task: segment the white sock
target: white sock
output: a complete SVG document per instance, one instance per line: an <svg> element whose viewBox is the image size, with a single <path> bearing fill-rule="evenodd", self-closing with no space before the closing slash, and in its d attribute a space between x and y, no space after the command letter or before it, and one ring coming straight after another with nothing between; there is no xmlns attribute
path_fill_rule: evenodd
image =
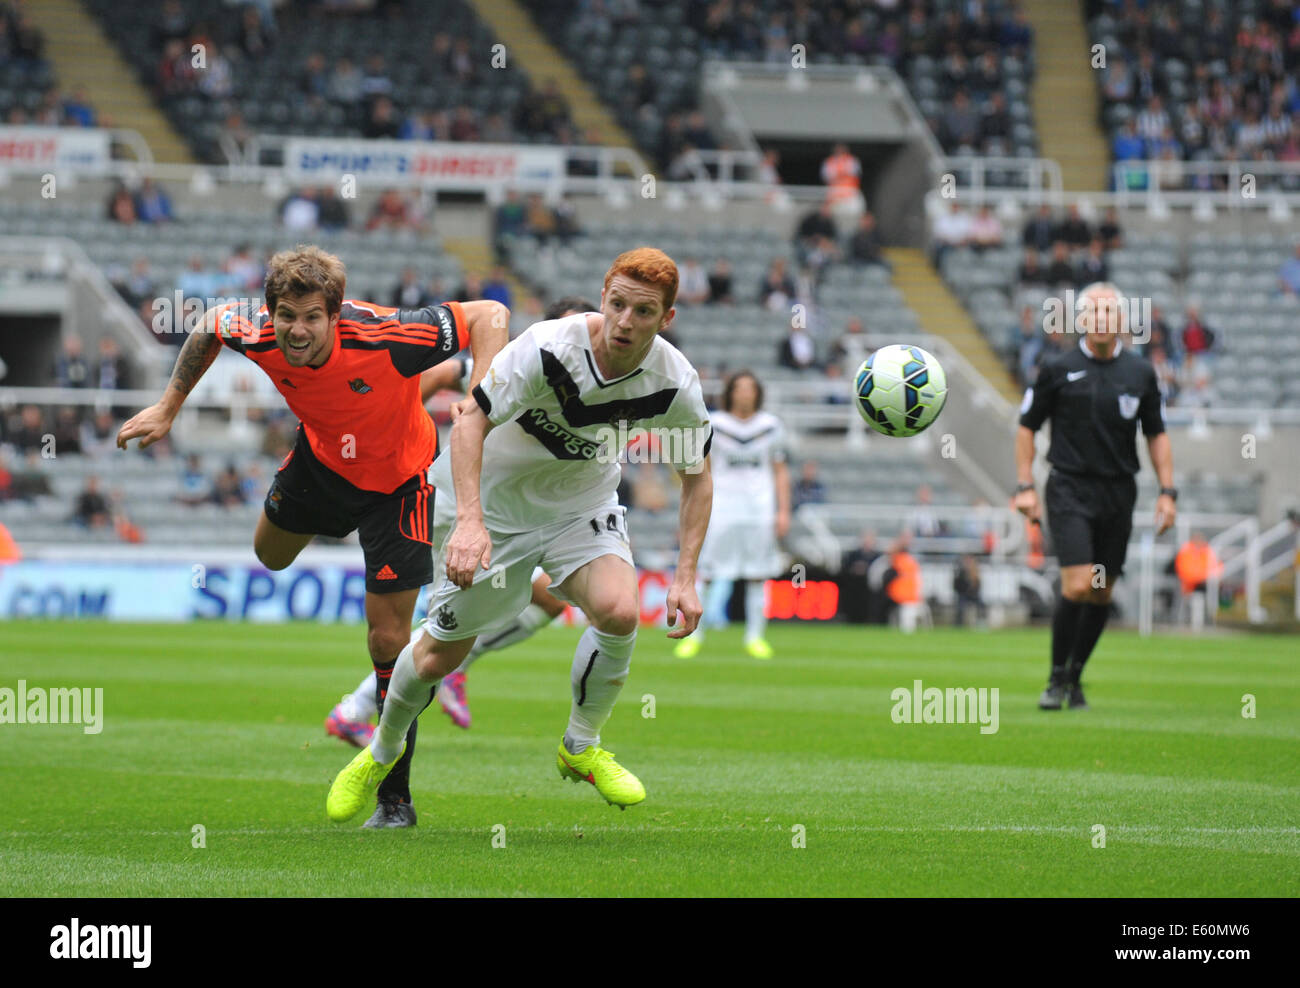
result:
<svg viewBox="0 0 1300 988"><path fill-rule="evenodd" d="M539 605L531 602L514 620L503 626L493 629L479 636L465 659L456 671L463 673L485 652L503 649L526 639L551 622L553 618Z"/></svg>
<svg viewBox="0 0 1300 988"><path fill-rule="evenodd" d="M370 745L372 756L382 764L394 761L402 751L402 745L411 724L428 705L439 680L425 681L418 678L413 659L414 641L404 647L395 664L385 700L383 713Z"/></svg>
<svg viewBox="0 0 1300 988"><path fill-rule="evenodd" d="M347 720L353 721L368 722L375 714L377 710L376 697L376 675L372 670L369 675L359 684L353 692L345 696L339 705L341 715Z"/></svg>
<svg viewBox="0 0 1300 988"><path fill-rule="evenodd" d="M747 643L764 638L767 622L764 609L765 603L765 580L746 580L745 597L744 596L746 617L745 639Z"/></svg>
<svg viewBox="0 0 1300 988"><path fill-rule="evenodd" d="M572 754L577 754L600 741L600 731L610 715L628 675L636 632L621 636L602 633L590 625L579 640L571 670L572 705L568 728L564 737L565 748Z"/></svg>

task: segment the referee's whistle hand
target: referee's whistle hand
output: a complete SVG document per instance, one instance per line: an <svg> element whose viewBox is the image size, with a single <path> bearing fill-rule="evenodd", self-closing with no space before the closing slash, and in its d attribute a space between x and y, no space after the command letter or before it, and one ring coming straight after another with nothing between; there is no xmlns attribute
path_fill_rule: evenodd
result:
<svg viewBox="0 0 1300 988"><path fill-rule="evenodd" d="M1174 525L1177 511L1174 499L1166 495L1162 495L1157 498L1155 513L1155 521L1158 535L1162 534Z"/></svg>
<svg viewBox="0 0 1300 988"><path fill-rule="evenodd" d="M1020 492L1014 495L1013 502L1015 509L1024 515L1032 522L1038 522L1040 518L1040 508L1036 491L1031 489Z"/></svg>

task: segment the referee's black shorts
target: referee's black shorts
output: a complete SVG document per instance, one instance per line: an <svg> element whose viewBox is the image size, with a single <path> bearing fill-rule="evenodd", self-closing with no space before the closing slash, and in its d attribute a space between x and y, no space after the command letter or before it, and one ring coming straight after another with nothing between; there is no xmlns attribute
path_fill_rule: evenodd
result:
<svg viewBox="0 0 1300 988"><path fill-rule="evenodd" d="M421 587L433 580L433 559L431 537L435 489L427 482L425 472L414 475L390 494L361 490L321 463L314 455L300 426L294 448L278 470L263 505L268 518L275 526L298 534L319 534L341 539L357 529L365 559L367 592L385 594Z"/></svg>
<svg viewBox="0 0 1300 988"><path fill-rule="evenodd" d="M1132 528L1132 517L1137 495L1136 479L1131 475L1107 477L1067 473L1053 468L1046 485L1045 504L1050 535L1060 566L1101 564L1105 569L1107 580L1122 573Z"/></svg>

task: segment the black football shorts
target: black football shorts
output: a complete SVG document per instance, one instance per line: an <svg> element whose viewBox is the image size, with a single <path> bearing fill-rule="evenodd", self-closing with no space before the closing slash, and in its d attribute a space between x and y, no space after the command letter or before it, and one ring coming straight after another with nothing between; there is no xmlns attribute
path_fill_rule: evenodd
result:
<svg viewBox="0 0 1300 988"><path fill-rule="evenodd" d="M1048 526L1053 548L1061 566L1101 564L1109 577L1121 575L1125 563L1132 526L1132 516L1137 494L1136 481L1132 476L1101 477L1068 473L1053 468L1046 485L1045 502Z"/></svg>
<svg viewBox="0 0 1300 988"><path fill-rule="evenodd" d="M435 491L426 478L427 470L413 476L389 494L361 490L316 459L300 426L295 445L275 476L263 505L268 518L275 526L298 534L316 534L339 538L358 530L366 567L366 591L374 593L391 593L420 587L432 581L433 567L431 536Z"/></svg>

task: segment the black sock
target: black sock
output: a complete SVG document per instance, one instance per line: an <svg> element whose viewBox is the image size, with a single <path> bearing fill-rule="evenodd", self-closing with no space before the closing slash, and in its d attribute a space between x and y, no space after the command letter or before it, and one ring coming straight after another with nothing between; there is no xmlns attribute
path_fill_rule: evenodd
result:
<svg viewBox="0 0 1300 988"><path fill-rule="evenodd" d="M1095 647L1106 625L1110 611L1110 604L1088 604L1082 606L1083 614L1078 624L1069 672L1071 682L1078 684L1083 668Z"/></svg>
<svg viewBox="0 0 1300 988"><path fill-rule="evenodd" d="M382 715L384 700L386 696L396 662L396 658L390 661L382 663L372 660L372 666L376 675L375 698L377 713Z"/></svg>
<svg viewBox="0 0 1300 988"><path fill-rule="evenodd" d="M418 718L409 726L406 738L406 746L402 755L392 769L380 784L377 795L380 802L412 802L409 787L410 768L415 748L418 723Z"/></svg>
<svg viewBox="0 0 1300 988"><path fill-rule="evenodd" d="M414 745L414 722L412 730L408 731L406 751L379 787L379 797L384 799L410 802L409 789L409 770L410 758ZM377 714L381 719L386 696L397 659L382 663L371 659L376 676L375 697Z"/></svg>
<svg viewBox="0 0 1300 988"><path fill-rule="evenodd" d="M1077 637L1080 623L1085 606L1062 596L1058 601L1053 617L1052 628L1051 653L1052 667L1051 671L1052 681L1056 683L1063 683Z"/></svg>

